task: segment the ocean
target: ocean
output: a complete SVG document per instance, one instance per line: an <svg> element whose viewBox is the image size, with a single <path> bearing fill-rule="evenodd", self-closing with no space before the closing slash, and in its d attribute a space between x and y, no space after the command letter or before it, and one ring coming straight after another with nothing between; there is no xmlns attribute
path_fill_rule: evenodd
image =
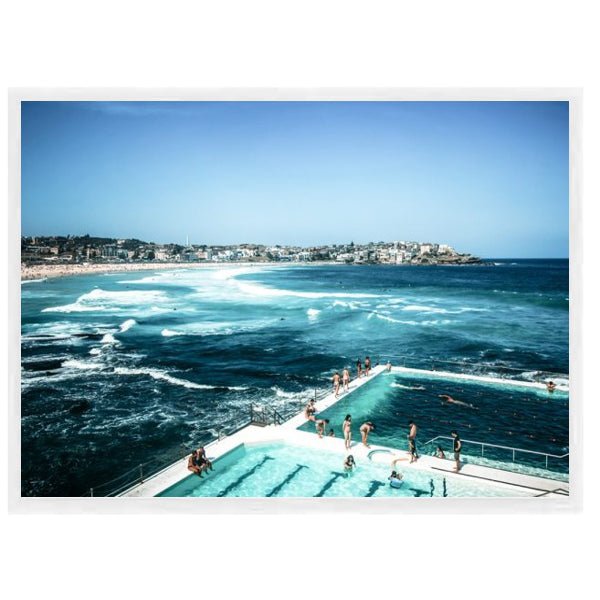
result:
<svg viewBox="0 0 600 600"><path fill-rule="evenodd" d="M428 266L268 265L257 267L194 268L75 276L22 283L21 402L22 496L79 496L150 459L165 461L249 417L250 405L266 403L278 407L302 406L315 389L328 389L333 372L353 365L368 354L373 362L485 374L528 380L569 378L569 261L490 259L489 264L469 266ZM532 432L544 427L543 418L531 424Z"/></svg>

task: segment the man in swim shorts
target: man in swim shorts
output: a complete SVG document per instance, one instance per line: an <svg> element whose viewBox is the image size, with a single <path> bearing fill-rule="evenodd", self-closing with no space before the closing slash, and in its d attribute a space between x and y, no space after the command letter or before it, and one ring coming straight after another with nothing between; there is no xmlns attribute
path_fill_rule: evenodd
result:
<svg viewBox="0 0 600 600"><path fill-rule="evenodd" d="M416 445L417 427L412 419L409 423L409 431L408 438L409 452L411 456L410 463L415 462L419 457L417 452Z"/></svg>
<svg viewBox="0 0 600 600"><path fill-rule="evenodd" d="M457 472L460 470L460 455L462 447L462 443L458 434L457 431L451 431L451 435L453 438L453 448L455 464L455 468L454 471Z"/></svg>

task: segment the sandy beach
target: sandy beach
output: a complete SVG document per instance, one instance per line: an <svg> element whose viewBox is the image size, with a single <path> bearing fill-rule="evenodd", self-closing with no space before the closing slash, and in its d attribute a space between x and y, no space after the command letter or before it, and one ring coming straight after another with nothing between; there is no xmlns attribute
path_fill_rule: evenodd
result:
<svg viewBox="0 0 600 600"><path fill-rule="evenodd" d="M282 263L270 262L234 262L212 263L183 263L179 262L171 263L108 263L56 264L21 266L21 281L41 280L50 278L101 273L142 271L149 270L212 268L234 267L285 266L300 266L334 264L330 262L318 262L286 262Z"/></svg>

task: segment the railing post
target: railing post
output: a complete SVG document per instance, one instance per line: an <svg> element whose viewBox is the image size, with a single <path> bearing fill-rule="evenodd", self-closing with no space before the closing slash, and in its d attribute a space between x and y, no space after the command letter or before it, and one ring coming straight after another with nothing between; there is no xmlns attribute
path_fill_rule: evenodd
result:
<svg viewBox="0 0 600 600"><path fill-rule="evenodd" d="M515 450L513 447L513 464L515 461Z"/></svg>
<svg viewBox="0 0 600 600"><path fill-rule="evenodd" d="M93 488L90 488L90 497L93 497L94 496L93 492Z"/></svg>
<svg viewBox="0 0 600 600"><path fill-rule="evenodd" d="M545 461L545 467L547 471L548 468L548 454L546 454Z"/></svg>
<svg viewBox="0 0 600 600"><path fill-rule="evenodd" d="M141 464L139 465L140 477L140 483L143 483L143 465Z"/></svg>
<svg viewBox="0 0 600 600"><path fill-rule="evenodd" d="M484 445L482 442L481 447L481 456L485 455L484 454Z"/></svg>

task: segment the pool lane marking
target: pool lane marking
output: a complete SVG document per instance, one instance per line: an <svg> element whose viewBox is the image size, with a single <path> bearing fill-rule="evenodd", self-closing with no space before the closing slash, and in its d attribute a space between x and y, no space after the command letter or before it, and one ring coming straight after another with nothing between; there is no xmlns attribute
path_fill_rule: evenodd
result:
<svg viewBox="0 0 600 600"><path fill-rule="evenodd" d="M265 456L260 463L259 463L243 475L233 482L223 490L217 494L217 497L223 497L229 493L232 490L239 486L246 479L251 476L262 466L269 460L274 460L274 458L269 456Z"/></svg>
<svg viewBox="0 0 600 600"><path fill-rule="evenodd" d="M472 474L463 473L459 471L458 473L450 470L432 466L431 469L444 472L462 476L463 477L467 477L484 480L517 487L536 491L543 492L547 491L543 489L518 483L515 483L501 480ZM566 493L562 495L569 495L568 491L561 488ZM520 475L519 473L515 473L516 475ZM548 492L553 492L551 490Z"/></svg>
<svg viewBox="0 0 600 600"><path fill-rule="evenodd" d="M371 485L368 491L364 496L365 497L370 497L374 495L377 490L381 487L385 486L385 484L379 481L371 480Z"/></svg>
<svg viewBox="0 0 600 600"><path fill-rule="evenodd" d="M327 490L336 482L338 478L343 477L344 477L346 473L332 472L333 477L330 479L314 497L322 497Z"/></svg>
<svg viewBox="0 0 600 600"><path fill-rule="evenodd" d="M309 467L305 465L298 464L295 470L290 473L285 479L268 493L265 497L271 497L280 491L284 487L303 469L308 469Z"/></svg>

